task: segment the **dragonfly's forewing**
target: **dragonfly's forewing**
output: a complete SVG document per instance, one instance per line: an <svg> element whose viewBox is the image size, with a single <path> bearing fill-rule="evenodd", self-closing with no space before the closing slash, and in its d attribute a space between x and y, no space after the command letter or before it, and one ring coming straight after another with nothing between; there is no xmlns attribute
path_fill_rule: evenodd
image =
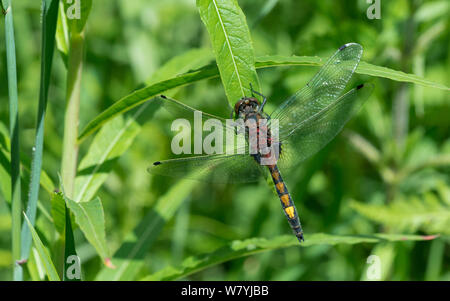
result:
<svg viewBox="0 0 450 301"><path fill-rule="evenodd" d="M279 123L279 135L281 141L292 132L301 127L304 122L318 114L337 100L342 93L351 77L359 62L363 51L361 45L354 43L350 43L343 46L332 56L327 61L313 78L309 81L307 85L285 101L271 115L271 119L278 119Z"/></svg>
<svg viewBox="0 0 450 301"><path fill-rule="evenodd" d="M291 167L298 164L316 153L335 137L342 129L347 121L359 110L364 102L372 92L374 85L366 83L351 90L340 97L334 102L313 117L305 121L302 126L293 131L282 140L281 155L280 159L278 163L281 169Z"/></svg>
<svg viewBox="0 0 450 301"><path fill-rule="evenodd" d="M164 176L178 177L217 183L252 182L257 180L266 172L248 153L248 142L243 140L241 145L237 143L236 127L230 126L226 121L226 119L206 113L196 110L174 99L164 96L154 100L162 107L172 114L173 118L183 118L188 120L193 127L196 122L200 122L201 126L207 123L218 129L222 129L222 135L224 143L222 151L217 154L201 154L155 162L147 171L153 174ZM233 141L232 147L227 149L227 136L232 137Z"/></svg>
<svg viewBox="0 0 450 301"><path fill-rule="evenodd" d="M217 183L228 183L251 182L257 181L263 174L266 175L266 170L253 159L250 155L246 154L224 155L226 154L215 154L211 155L199 156L172 159L156 162L147 170L152 174L166 176L179 177Z"/></svg>
<svg viewBox="0 0 450 301"><path fill-rule="evenodd" d="M223 128L223 134L225 138L226 132L230 132L230 135L235 135L235 128L229 125L224 118L195 109L172 98L165 96L161 96L154 99L158 106L163 108L171 114L175 118L183 118L189 121L192 126L194 126L196 118L201 121L202 125L207 122L212 125L216 125Z"/></svg>

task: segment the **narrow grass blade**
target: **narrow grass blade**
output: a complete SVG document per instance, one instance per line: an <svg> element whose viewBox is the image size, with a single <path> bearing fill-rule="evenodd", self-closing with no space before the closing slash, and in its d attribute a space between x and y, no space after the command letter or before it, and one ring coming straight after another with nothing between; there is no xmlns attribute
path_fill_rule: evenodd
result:
<svg viewBox="0 0 450 301"><path fill-rule="evenodd" d="M72 227L72 224L70 212L66 205L64 206L65 212L65 221L64 244L65 245L64 252L64 265L63 272L64 270L63 281L81 281L81 264L77 255Z"/></svg>
<svg viewBox="0 0 450 301"><path fill-rule="evenodd" d="M272 239L257 238L253 238L240 241L234 241L224 247L210 253L192 257L186 258L179 267L168 267L142 279L146 281L163 280L176 280L190 275L215 265L238 258L272 250L290 247L307 247L317 245L357 244L366 243L371 243L405 241L414 241L429 240L430 238L426 236L394 234L383 234L343 236L320 233L316 233L308 236L304 243L299 244L297 239L291 235L285 235L276 237Z"/></svg>
<svg viewBox="0 0 450 301"><path fill-rule="evenodd" d="M252 92L250 88L251 83L256 91L261 91L255 67L255 63L254 52L249 30L247 25L245 16L239 6L236 0L197 0L197 6L199 10L200 16L208 31L216 58L217 64L228 101L231 107L241 98L247 96L251 96Z"/></svg>
<svg viewBox="0 0 450 301"><path fill-rule="evenodd" d="M44 123L50 77L55 41L55 37L59 0L42 0L42 50L41 73L40 91L34 152L32 162L30 186L29 196L26 213L32 226L34 225L39 191L42 162L44 131ZM30 228L24 222L22 226L21 249L21 260L28 259L31 246L31 237Z"/></svg>
<svg viewBox="0 0 450 301"><path fill-rule="evenodd" d="M11 0L4 0L2 4L2 9L4 10L5 22L5 35L6 45L7 67L8 83L9 105L11 148L11 184L12 224L11 228L12 234L12 259L14 264L13 275L14 280L23 280L23 271L21 266L15 262L20 261L21 219L21 187L20 164L19 129L18 102L17 78L14 31L13 16L13 12L11 4Z"/></svg>
<svg viewBox="0 0 450 301"><path fill-rule="evenodd" d="M5 143L0 145L0 192L4 198L8 205L11 205L11 169L10 171L11 159L9 137L5 135L1 129L0 132L0 138ZM21 178L22 186L28 186L29 184L30 173L29 166L31 161L23 152L21 155L21 165L20 167L22 171ZM41 171L40 183L41 187L46 190L50 194L52 194L55 186L50 178L44 170ZM38 200L38 207L44 215L46 215L45 208L41 206L40 202ZM0 122L0 129L4 125Z"/></svg>
<svg viewBox="0 0 450 301"><path fill-rule="evenodd" d="M67 69L68 60L69 38L69 27L67 22L67 18L66 18L64 5L60 5L59 8L59 12L57 24L56 39L57 48L63 59L63 61Z"/></svg>
<svg viewBox="0 0 450 301"><path fill-rule="evenodd" d="M116 269L103 268L95 280L115 280L134 280L136 275L143 263L146 255L149 249L156 240L164 225L172 218L176 211L197 184L195 181L183 180L174 185L169 192L159 199L154 209L152 209L132 232L127 237L122 245L113 256L112 262L116 267Z"/></svg>
<svg viewBox="0 0 450 301"><path fill-rule="evenodd" d="M216 65L211 64L190 72L170 78L154 84L149 85L141 89L134 91L130 94L120 99L88 123L79 136L77 141L81 142L108 121L117 116L126 112L152 98L168 90L190 84L202 80L215 78L219 75L219 71ZM402 82L410 82L414 84L446 90L450 89L444 85L427 80L415 75L403 73L403 72L383 67L376 66L365 62L361 62L355 72L360 74L376 76ZM297 56L276 56L269 56L257 57L255 65L257 69L262 68L286 66L321 66L324 61L317 57Z"/></svg>
<svg viewBox="0 0 450 301"><path fill-rule="evenodd" d="M40 239L39 236L28 218L26 214L24 214L26 224L29 229L41 262L42 262L49 280L54 281L60 281L58 274L49 254L47 250Z"/></svg>

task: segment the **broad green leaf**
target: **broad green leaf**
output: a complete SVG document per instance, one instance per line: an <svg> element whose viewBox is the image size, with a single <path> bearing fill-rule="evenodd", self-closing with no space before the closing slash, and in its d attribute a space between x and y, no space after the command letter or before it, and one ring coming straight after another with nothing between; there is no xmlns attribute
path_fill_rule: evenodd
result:
<svg viewBox="0 0 450 301"><path fill-rule="evenodd" d="M140 116L147 106L147 103L125 120L123 116L119 116L107 123L95 137L86 155L79 164L75 185L75 202L86 202L92 199L99 188L107 178L115 161L129 148L137 134L139 133L141 128L136 119Z"/></svg>
<svg viewBox="0 0 450 301"><path fill-rule="evenodd" d="M106 265L109 265L109 253L106 242L105 227L105 222L103 208L101 201L98 197L87 202L75 202L65 197L66 204L67 206L75 216L75 220L87 239L96 250Z"/></svg>
<svg viewBox="0 0 450 301"><path fill-rule="evenodd" d="M54 281L60 281L60 279L53 263L49 254L47 250L40 239L36 231L27 216L24 213L25 221L30 230L34 244L38 253L40 259L43 264L44 267L49 280Z"/></svg>
<svg viewBox="0 0 450 301"><path fill-rule="evenodd" d="M64 5L65 13L67 20L68 25L71 32L79 34L84 30L87 20L89 16L92 5L92 0L80 0L78 1L72 1L72 3L66 2L68 1L63 1Z"/></svg>
<svg viewBox="0 0 450 301"><path fill-rule="evenodd" d="M197 184L195 181L187 180L181 180L164 195L160 198L155 206L144 218L132 232L128 235L120 248L115 253L111 261L116 268L112 269L103 268L95 280L102 280L100 281L134 280L137 273L144 262L144 259L149 249L156 240L164 225L172 218L176 211Z"/></svg>
<svg viewBox="0 0 450 301"><path fill-rule="evenodd" d="M147 86L141 89L134 91L130 94L120 99L88 123L78 138L79 142L82 141L108 121L117 116L126 112L152 98L168 90L196 82L201 80L214 78L218 76L219 72L216 65L211 64L190 72L153 84ZM428 87L433 87L445 90L450 90L449 88L441 84L430 81L414 75L405 73L384 67L380 67L364 62L360 62L360 66L356 69L356 73L376 76L402 82L403 81L412 83ZM262 68L282 66L321 66L324 61L317 57L281 56L276 56L265 56L256 58L256 68Z"/></svg>
<svg viewBox="0 0 450 301"><path fill-rule="evenodd" d="M256 91L261 91L255 67L255 62L253 46L245 16L239 6L236 0L197 0L197 6L199 10L200 16L208 31L215 55L217 64L228 101L231 107L242 97L252 95L250 85L251 83Z"/></svg>
<svg viewBox="0 0 450 301"><path fill-rule="evenodd" d="M429 240L430 238L425 236L394 234L381 234L344 236L338 235L332 235L321 233L309 234L300 245L298 241L293 235L285 235L276 237L271 239L257 238L253 238L240 241L234 241L224 247L210 253L200 255L187 258L183 262L179 267L168 267L164 269L146 277L141 280L174 280L182 278L212 266L238 258L272 250L290 247L307 247L317 245L355 244L403 241L412 240L412 241Z"/></svg>

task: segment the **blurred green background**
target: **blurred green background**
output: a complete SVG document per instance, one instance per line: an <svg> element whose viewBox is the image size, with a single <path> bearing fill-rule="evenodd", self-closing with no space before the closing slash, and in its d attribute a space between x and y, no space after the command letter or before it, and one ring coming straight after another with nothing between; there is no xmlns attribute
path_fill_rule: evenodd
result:
<svg viewBox="0 0 450 301"><path fill-rule="evenodd" d="M365 280L366 259L372 253L381 257L383 280L450 280L450 172L448 157L450 153L450 94L445 91L355 74L349 87L372 79L376 89L361 111L329 145L301 166L283 175L299 211L307 241L309 233L321 232L346 235L379 233L440 234L439 238L431 241L285 248L234 260L203 270L187 278L196 280ZM323 1L303 0L238 0L239 4L246 15L256 55L301 55L327 57L345 43L356 42L364 47L363 61L418 75L435 82L450 86L450 26L449 1L381 1L381 20L369 20L366 15L367 1L327 0ZM86 51L82 87L80 129L110 105L157 76L157 69L173 58L195 48L211 48L210 41L193 0L115 0L95 0L86 28ZM291 233L276 195L263 179L255 184L225 185L199 183L159 236L149 252L137 279L170 265L175 266L188 256L211 252L232 240L259 237L268 238ZM113 171L99 192L105 211L107 243L114 252L154 204L179 180L152 176L145 171L152 162L166 158L170 150L170 120L163 114L151 115L141 122L142 129L127 152L114 163ZM21 137L21 150L30 157L34 139L40 77L40 1L13 1L17 54ZM55 52L46 123L43 168L57 184L61 157L65 103L66 69L59 53ZM304 85L318 69L314 67L279 67L258 70L262 92L270 98L265 110L270 113L276 106ZM176 91L175 98L200 110L222 116L229 116L229 109L220 79L199 82ZM10 212L2 197L0 201L0 280L11 280L12 269L10 247ZM103 265L78 229L75 233L77 249L83 264L83 278L92 280ZM8 99L4 29L0 30L0 118L3 128L8 124ZM50 244L54 238L54 230L39 213L36 225L42 239ZM41 191L41 203L50 207L48 193ZM86 153L89 141L81 145L80 158Z"/></svg>

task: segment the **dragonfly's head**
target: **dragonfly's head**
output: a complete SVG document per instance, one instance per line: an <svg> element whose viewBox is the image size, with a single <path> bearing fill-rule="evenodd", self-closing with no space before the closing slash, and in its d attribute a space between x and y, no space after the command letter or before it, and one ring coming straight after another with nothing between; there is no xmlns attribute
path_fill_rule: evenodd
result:
<svg viewBox="0 0 450 301"><path fill-rule="evenodd" d="M235 105L235 113L237 118L243 118L248 114L257 111L260 105L260 103L256 98L252 97L242 97Z"/></svg>

